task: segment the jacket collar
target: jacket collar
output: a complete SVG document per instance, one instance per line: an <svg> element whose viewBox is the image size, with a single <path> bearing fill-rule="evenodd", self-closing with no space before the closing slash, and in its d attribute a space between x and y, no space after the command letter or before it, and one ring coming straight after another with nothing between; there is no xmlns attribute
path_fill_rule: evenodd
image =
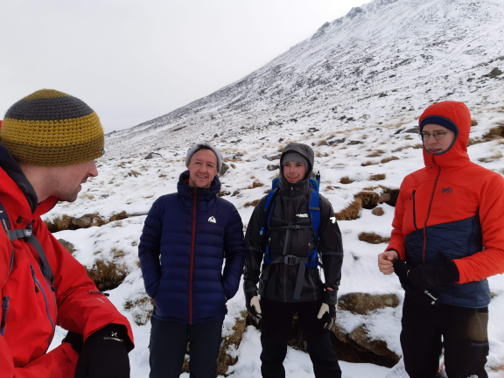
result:
<svg viewBox="0 0 504 378"><path fill-rule="evenodd" d="M45 213L54 207L58 200L56 197L50 197L38 205L36 192L7 148L0 143L0 199L6 208L8 207L10 216L15 215L16 219L12 219L11 222L17 221L20 217L24 219L21 224L21 227L24 227L24 223L28 223L33 219Z"/></svg>

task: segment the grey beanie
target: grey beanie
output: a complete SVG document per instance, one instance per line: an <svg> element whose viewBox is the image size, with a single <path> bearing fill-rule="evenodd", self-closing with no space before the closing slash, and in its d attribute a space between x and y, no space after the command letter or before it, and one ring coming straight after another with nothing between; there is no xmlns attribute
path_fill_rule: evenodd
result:
<svg viewBox="0 0 504 378"><path fill-rule="evenodd" d="M282 164L285 162L297 162L301 163L305 165L306 170L308 170L309 165L308 164L308 160L298 152L290 150L283 154L281 157Z"/></svg>
<svg viewBox="0 0 504 378"><path fill-rule="evenodd" d="M188 167L188 165L193 154L202 149L209 149L216 155L217 161L218 175L221 170L223 160L221 155L219 151L212 145L208 143L199 143L197 144L196 144L187 151L186 158L186 167Z"/></svg>

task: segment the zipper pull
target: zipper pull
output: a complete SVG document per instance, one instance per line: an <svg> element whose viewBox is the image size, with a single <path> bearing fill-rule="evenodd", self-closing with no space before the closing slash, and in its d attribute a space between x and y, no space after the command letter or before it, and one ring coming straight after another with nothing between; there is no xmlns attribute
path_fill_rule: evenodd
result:
<svg viewBox="0 0 504 378"><path fill-rule="evenodd" d="M37 285L35 281L36 281L35 273L32 265L30 264L31 271L32 273L32 277L34 281L35 292L38 293L40 290Z"/></svg>

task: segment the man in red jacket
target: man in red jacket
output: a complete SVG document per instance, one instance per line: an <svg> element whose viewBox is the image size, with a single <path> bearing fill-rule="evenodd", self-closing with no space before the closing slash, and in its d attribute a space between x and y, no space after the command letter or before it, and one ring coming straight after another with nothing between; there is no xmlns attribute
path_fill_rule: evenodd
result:
<svg viewBox="0 0 504 378"><path fill-rule="evenodd" d="M0 332L0 376L21 378L36 377L61 378L65 377L122 378L130 377L128 353L134 346L131 328L127 320L96 287L88 277L83 266L73 258L49 232L40 216L52 208L58 201L75 201L83 183L98 174L94 160L103 154L104 138L99 118L93 110L79 99L54 90L40 90L15 103L7 112L0 131L0 272L1 315ZM46 354L53 338L56 324L68 330L69 334L60 346Z"/></svg>
<svg viewBox="0 0 504 378"><path fill-rule="evenodd" d="M420 136L423 142L423 154L425 167L410 174L403 180L396 205L390 244L378 258L379 269L386 275L396 272L406 293L403 306L401 342L406 370L411 378L434 377L438 368L441 351L443 346L447 377L470 377L486 378L485 364L489 349L487 330L490 290L487 278L504 272L504 181L501 175L480 166L470 161L467 150L471 125L471 115L466 105L460 102L445 101L430 105L419 118Z"/></svg>

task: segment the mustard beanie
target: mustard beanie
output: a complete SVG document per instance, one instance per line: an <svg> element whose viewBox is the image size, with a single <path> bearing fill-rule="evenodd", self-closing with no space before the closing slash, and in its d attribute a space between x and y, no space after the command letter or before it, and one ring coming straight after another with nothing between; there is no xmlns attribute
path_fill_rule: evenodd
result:
<svg viewBox="0 0 504 378"><path fill-rule="evenodd" d="M30 95L15 103L6 113L0 131L0 141L18 161L38 166L68 166L92 160L102 156L104 152L104 140L103 129L96 113L84 102L74 97L52 89L42 89Z"/></svg>

